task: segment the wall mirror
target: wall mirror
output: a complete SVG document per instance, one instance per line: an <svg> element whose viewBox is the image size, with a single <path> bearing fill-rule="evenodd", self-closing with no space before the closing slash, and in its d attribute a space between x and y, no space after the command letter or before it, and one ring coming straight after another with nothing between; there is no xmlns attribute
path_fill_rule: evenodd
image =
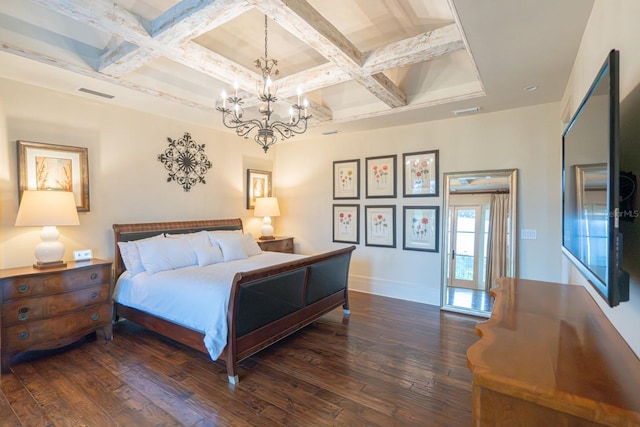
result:
<svg viewBox="0 0 640 427"><path fill-rule="evenodd" d="M441 309L484 317L490 317L493 301L489 291L498 277L506 276L517 277L517 169L450 173L444 173L444 203L442 227L443 243Z"/></svg>

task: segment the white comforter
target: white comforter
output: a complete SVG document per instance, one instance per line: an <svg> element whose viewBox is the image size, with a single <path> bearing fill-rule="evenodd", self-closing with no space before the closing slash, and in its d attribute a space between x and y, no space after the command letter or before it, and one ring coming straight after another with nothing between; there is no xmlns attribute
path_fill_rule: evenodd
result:
<svg viewBox="0 0 640 427"><path fill-rule="evenodd" d="M236 272L247 271L302 258L303 255L289 254L274 252L264 252L246 259L214 264L202 267L193 266L151 274L143 272L131 277L127 271L118 278L114 292L114 300L119 303L157 316L204 334L204 344L213 360L218 359L227 342L227 322L226 317L232 280Z"/></svg>

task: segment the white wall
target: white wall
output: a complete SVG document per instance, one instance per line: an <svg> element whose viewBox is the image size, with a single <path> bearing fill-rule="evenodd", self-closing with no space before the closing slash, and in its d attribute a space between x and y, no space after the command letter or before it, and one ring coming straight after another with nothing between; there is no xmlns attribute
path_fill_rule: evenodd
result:
<svg viewBox="0 0 640 427"><path fill-rule="evenodd" d="M640 175L638 167L640 163L640 86L640 51L637 46L640 39L640 28L637 19L640 14L640 3L636 0L596 0L582 40L581 44L562 103L565 117L575 112L610 50L614 48L620 50L621 138L624 144L631 148L631 152L624 155L622 161L624 163L634 158L635 175ZM625 268L635 269L631 287L630 301L613 308L608 307L601 298L567 258L563 257L563 281L570 283L583 284L593 296L607 316L636 354L640 356L640 334L637 329L640 324L640 285L638 272L640 251L640 221L637 217L633 224L624 224L620 227L624 235ZM629 165L622 164L623 169L629 170Z"/></svg>
<svg viewBox="0 0 640 427"><path fill-rule="evenodd" d="M439 305L441 274L441 253L402 251L402 207L409 205L442 206L442 181L438 198L402 198L401 165L403 153L438 149L440 158L440 181L444 172L518 168L519 172L519 228L536 229L538 239L519 241L519 271L522 278L557 281L561 279L560 226L561 205L560 166L561 145L560 140L559 103L512 110L345 135L337 134L316 139L278 145L276 152L276 175L274 179L283 213L275 232L294 235L300 252L311 253L344 246L332 241L332 205L358 203L361 211L360 243L354 253L351 269L351 288L385 295ZM364 181L365 157L398 155L398 197L394 199L366 199ZM396 249L365 246L363 221L365 205L391 204L396 206ZM332 197L332 161L361 159L361 197L359 201L334 201Z"/></svg>
<svg viewBox="0 0 640 427"><path fill-rule="evenodd" d="M0 222L2 226L0 236L0 268L28 265L34 262L33 250L39 239L39 229L35 227L14 227L18 206L18 173L16 139L89 148L90 213L80 213L80 227L60 227L61 240L66 246L65 259L72 259L73 249L92 248L95 257L113 259L112 223L122 223L239 217L244 219L246 230L259 236L260 219L252 217L252 211L246 210L244 185L247 167L272 171L273 153L265 154L256 144L227 133L221 133L183 122L112 106L107 102L69 95L11 81L0 79ZM206 184L197 184L187 193L176 182L166 183L167 173L156 157L168 147L167 138L177 139L183 136L188 131L195 141L205 145L205 152L213 166L205 176Z"/></svg>

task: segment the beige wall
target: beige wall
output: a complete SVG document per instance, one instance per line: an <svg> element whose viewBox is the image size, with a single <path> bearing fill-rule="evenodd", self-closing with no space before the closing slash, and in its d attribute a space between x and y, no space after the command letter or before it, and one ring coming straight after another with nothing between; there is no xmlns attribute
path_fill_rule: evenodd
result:
<svg viewBox="0 0 640 427"><path fill-rule="evenodd" d="M437 198L403 198L400 167L403 153L438 149L440 158L440 180L444 172L519 168L519 228L537 229L537 240L520 240L518 265L521 277L544 280L560 280L560 159L561 147L560 143L559 104L555 103L488 114L482 114L414 125L344 135L340 134L280 145L276 152L276 183L280 200L286 212L275 231L294 235L301 251L310 253L339 247L345 244L332 243L332 203L358 203L361 211L361 241L353 255L351 287L360 290L438 305L440 296L441 268L441 253L402 251L402 207L409 205L442 206L442 184ZM364 174L365 157L398 155L398 197L394 199L365 199ZM363 221L365 205L391 204L396 206L396 249L365 246ZM332 196L332 161L361 159L361 197L359 201L333 201Z"/></svg>
<svg viewBox="0 0 640 427"><path fill-rule="evenodd" d="M113 107L107 102L101 102L0 79L0 222L2 226L0 237L0 268L32 264L33 250L39 239L39 229L35 227L13 227L18 208L17 157L16 140L23 140L82 147L88 147L90 184L90 213L80 213L80 227L60 227L61 239L66 246L65 259L72 259L72 250L91 248L95 257L113 259L112 223L139 222L240 217L244 219L247 230L259 236L259 219L252 217L252 211L245 210L244 183L247 168L272 170L273 154L266 155L251 141L179 121L158 117L127 109ZM187 193L176 182L166 183L167 173L156 157L167 148L167 137L174 139L182 137L188 131L195 141L205 145L205 152L213 166L206 175L206 184L197 184Z"/></svg>
<svg viewBox="0 0 640 427"><path fill-rule="evenodd" d="M582 40L581 44L562 103L563 107L563 120L575 112L605 59L610 49L618 49L620 53L621 138L624 144L631 149L622 156L622 170L634 169L634 173L640 178L638 167L640 163L640 100L640 52L638 45L640 34L637 18L640 14L640 3L636 0L618 0L614 2L607 0L596 0ZM640 264L638 260L640 256L640 222L637 217L633 224L623 223L621 227L624 237L625 268L633 270L630 300L612 309L606 305L602 299L569 261L563 256L563 281L570 283L583 284L592 294L607 316L636 353L640 356L640 335L637 328L640 323Z"/></svg>

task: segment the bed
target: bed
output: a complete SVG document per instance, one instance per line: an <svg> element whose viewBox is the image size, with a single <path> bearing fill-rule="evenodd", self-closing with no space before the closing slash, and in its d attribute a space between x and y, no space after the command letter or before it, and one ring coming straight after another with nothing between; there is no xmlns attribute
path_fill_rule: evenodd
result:
<svg viewBox="0 0 640 427"><path fill-rule="evenodd" d="M236 244L242 235L245 255L254 249L248 249L250 235L244 233L241 219L218 219L213 220L123 224L113 224L115 247L114 267L116 280L114 295L114 319L124 318L194 349L208 354L214 360L223 360L226 365L229 383L235 384L239 381L238 372L239 362L309 324L318 318L340 306L349 314L348 293L348 273L353 246L311 256L257 251L244 258L212 262L207 264L210 252L232 254L229 242ZM150 257L151 249L156 250L155 254L165 255L184 243L195 247L196 264L173 269L155 268L156 257ZM137 261L145 259L147 270L140 272L135 265L131 266L133 249L139 250ZM212 246L218 245L218 249L204 248L198 246L206 234ZM221 294L208 296L216 287ZM161 245L172 245L169 251ZM196 319L200 314L205 320Z"/></svg>

